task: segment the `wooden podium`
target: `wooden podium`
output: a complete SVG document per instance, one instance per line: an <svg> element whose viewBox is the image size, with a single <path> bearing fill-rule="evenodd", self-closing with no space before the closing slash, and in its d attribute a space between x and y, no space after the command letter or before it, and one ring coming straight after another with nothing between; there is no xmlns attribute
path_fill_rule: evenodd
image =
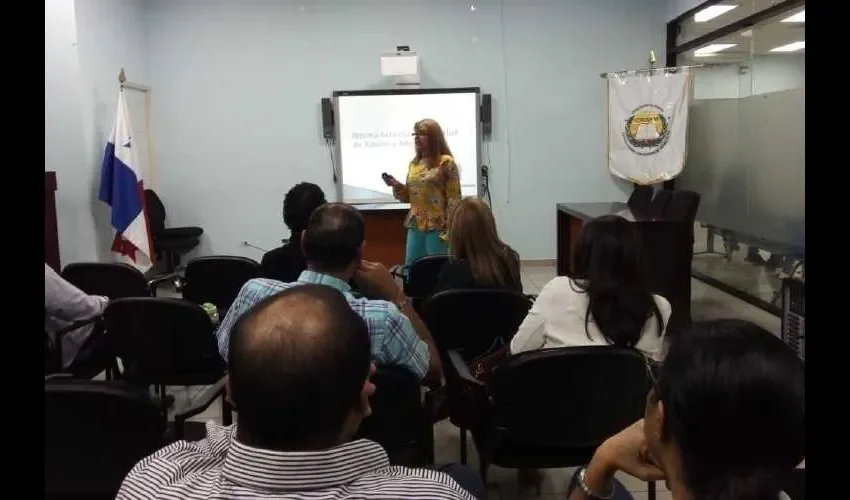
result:
<svg viewBox="0 0 850 500"><path fill-rule="evenodd" d="M401 203L393 203L389 204L368 204L352 205L362 213L365 223L365 245L363 259L383 263L388 269L394 265L404 263L407 229L403 224L409 210L409 205Z"/></svg>
<svg viewBox="0 0 850 500"><path fill-rule="evenodd" d="M55 194L57 189L56 174L52 171L45 171L45 262L53 268L57 273L61 272L57 218Z"/></svg>

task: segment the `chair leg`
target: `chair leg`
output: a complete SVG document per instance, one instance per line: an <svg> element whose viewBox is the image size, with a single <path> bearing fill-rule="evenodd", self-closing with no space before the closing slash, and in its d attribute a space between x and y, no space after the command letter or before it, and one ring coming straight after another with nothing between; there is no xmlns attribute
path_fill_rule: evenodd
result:
<svg viewBox="0 0 850 500"><path fill-rule="evenodd" d="M232 424L233 421L232 416L232 408L226 399L226 395L222 395L221 400L222 422L223 426L228 426Z"/></svg>
<svg viewBox="0 0 850 500"><path fill-rule="evenodd" d="M435 460L434 441L434 426L431 419L431 413L428 412L424 423L422 440L424 465L434 464Z"/></svg>
<svg viewBox="0 0 850 500"><path fill-rule="evenodd" d="M175 416L175 419L173 425L174 437L174 441L184 440L185 426L185 419L179 416Z"/></svg>
<svg viewBox="0 0 850 500"><path fill-rule="evenodd" d="M160 398L161 412L162 410L163 415L167 417L169 405L167 400L166 393L166 389L165 385L157 385L157 392Z"/></svg>
<svg viewBox="0 0 850 500"><path fill-rule="evenodd" d="M648 500L656 500L656 486L655 481L649 481L647 484L648 488L647 490L648 494L647 496Z"/></svg>
<svg viewBox="0 0 850 500"><path fill-rule="evenodd" d="M467 463L467 437L465 428L460 428L460 455L461 464L466 465Z"/></svg>
<svg viewBox="0 0 850 500"><path fill-rule="evenodd" d="M487 473L489 465L483 457L479 457L480 476L486 489L487 483Z"/></svg>

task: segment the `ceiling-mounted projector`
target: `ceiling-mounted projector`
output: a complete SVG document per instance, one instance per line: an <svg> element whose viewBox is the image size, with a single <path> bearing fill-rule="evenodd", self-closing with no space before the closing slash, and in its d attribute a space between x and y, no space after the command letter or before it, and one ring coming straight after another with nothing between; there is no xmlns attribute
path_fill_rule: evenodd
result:
<svg viewBox="0 0 850 500"><path fill-rule="evenodd" d="M385 52L381 54L381 74L385 77L392 77L396 85L401 86L418 86L420 82L419 61L419 57L416 52L410 51L408 46L398 46L395 51L389 52Z"/></svg>

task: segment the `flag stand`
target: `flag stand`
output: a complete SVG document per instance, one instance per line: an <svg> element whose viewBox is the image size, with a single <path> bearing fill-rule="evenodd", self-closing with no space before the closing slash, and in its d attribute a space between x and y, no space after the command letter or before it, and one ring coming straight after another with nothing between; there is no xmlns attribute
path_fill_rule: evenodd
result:
<svg viewBox="0 0 850 500"><path fill-rule="evenodd" d="M655 71L660 70L675 72L684 69L705 67L705 64L701 64L681 66L675 66L659 68L655 68L656 60L656 56L654 50L650 50L648 61L649 67L645 68L607 72L600 73L600 77L606 79L613 76L625 76L643 74L653 74Z"/></svg>
<svg viewBox="0 0 850 500"><path fill-rule="evenodd" d="M649 51L648 65L643 68L600 73L608 88L606 103L608 119L607 136L608 149L606 162L610 174L637 185L651 185L671 180L680 174L684 163L685 136L687 124L687 107L691 90L692 76L688 69L706 66L704 64L657 68L655 51ZM681 113L683 120L676 119ZM654 88L661 93L656 95ZM643 129L643 135L638 134Z"/></svg>

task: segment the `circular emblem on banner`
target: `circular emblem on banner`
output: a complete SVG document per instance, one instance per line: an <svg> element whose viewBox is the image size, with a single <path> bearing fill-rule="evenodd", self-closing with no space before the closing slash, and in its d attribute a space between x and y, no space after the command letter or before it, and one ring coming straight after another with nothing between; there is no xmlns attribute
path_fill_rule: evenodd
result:
<svg viewBox="0 0 850 500"><path fill-rule="evenodd" d="M669 139L669 127L667 118L663 114L663 109L655 105L643 105L634 109L625 122L624 139L627 146L631 151L639 155L652 155L663 149Z"/></svg>

